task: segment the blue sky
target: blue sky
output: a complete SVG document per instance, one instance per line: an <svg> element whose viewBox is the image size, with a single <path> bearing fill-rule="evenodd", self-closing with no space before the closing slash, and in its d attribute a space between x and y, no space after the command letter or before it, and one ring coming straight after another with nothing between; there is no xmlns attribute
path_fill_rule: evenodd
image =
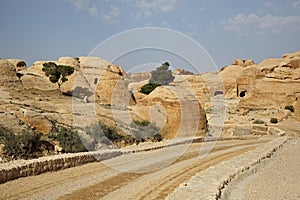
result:
<svg viewBox="0 0 300 200"><path fill-rule="evenodd" d="M54 60L62 56L70 56L75 57L89 54L98 44L113 35L132 28L150 27L159 27L172 29L186 34L202 45L219 68L231 64L235 58L241 58L252 59L257 63L268 57L280 57L285 53L300 50L300 0L254 0L250 1L240 0L151 0L116 0L112 1L107 0L1 0L0 13L0 58L17 58L24 59L29 65L38 60ZM116 63L129 66L137 64L129 61L123 61L127 63ZM182 67L182 63L174 61L171 65ZM152 63L158 63L163 62L154 56ZM143 60L140 54L138 59Z"/></svg>

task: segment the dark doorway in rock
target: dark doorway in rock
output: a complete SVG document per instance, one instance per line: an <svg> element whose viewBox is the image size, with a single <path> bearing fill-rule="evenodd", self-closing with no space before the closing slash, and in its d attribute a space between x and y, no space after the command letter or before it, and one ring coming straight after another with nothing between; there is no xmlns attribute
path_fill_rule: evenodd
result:
<svg viewBox="0 0 300 200"><path fill-rule="evenodd" d="M241 97L245 97L246 96L246 92L248 91L245 90L243 91L241 91L239 96Z"/></svg>
<svg viewBox="0 0 300 200"><path fill-rule="evenodd" d="M221 95L225 94L224 93L223 91L218 91L218 90L214 92L214 96Z"/></svg>
<svg viewBox="0 0 300 200"><path fill-rule="evenodd" d="M95 78L94 80L94 84L95 86L98 82L98 78Z"/></svg>

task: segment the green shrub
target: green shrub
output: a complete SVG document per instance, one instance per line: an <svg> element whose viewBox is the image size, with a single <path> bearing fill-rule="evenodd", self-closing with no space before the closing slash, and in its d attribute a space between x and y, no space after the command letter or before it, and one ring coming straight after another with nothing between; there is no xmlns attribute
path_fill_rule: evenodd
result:
<svg viewBox="0 0 300 200"><path fill-rule="evenodd" d="M154 83L149 83L145 85L141 88L140 92L147 95L151 93L156 87L160 86L160 84Z"/></svg>
<svg viewBox="0 0 300 200"><path fill-rule="evenodd" d="M87 151L86 148L82 142L80 137L76 129L64 127L62 126L57 126L48 136L48 138L54 140L59 141L60 144L66 153L71 153L82 152Z"/></svg>
<svg viewBox="0 0 300 200"><path fill-rule="evenodd" d="M130 145L134 143L135 142L134 138L131 137L133 136L127 135L119 134L115 129L107 126L99 122L100 123L93 124L85 128L84 130L87 135L89 135L92 140L92 141L86 141L87 149L92 150L97 150L97 148L100 144L111 145L113 144L117 146Z"/></svg>
<svg viewBox="0 0 300 200"><path fill-rule="evenodd" d="M41 135L36 133L29 129L24 129L22 133L18 135L16 135L11 131L3 127L0 127L0 143L4 144L4 151L3 153L10 159L26 159L33 158L37 156L39 151L38 147L38 143L40 139Z"/></svg>
<svg viewBox="0 0 300 200"><path fill-rule="evenodd" d="M142 142L146 140L156 141L160 141L162 140L162 136L159 133L159 129L155 124L145 120L141 120L143 121L136 121L132 122L130 126L134 129L132 131L132 135L137 141L141 141Z"/></svg>
<svg viewBox="0 0 300 200"><path fill-rule="evenodd" d="M296 111L295 110L293 105L286 105L285 108L286 109L291 111L292 112Z"/></svg>
<svg viewBox="0 0 300 200"><path fill-rule="evenodd" d="M252 123L255 124L265 124L265 122L263 120L257 119Z"/></svg>
<svg viewBox="0 0 300 200"><path fill-rule="evenodd" d="M48 79L53 83L57 83L59 88L61 87L61 84L67 81L67 76L71 75L74 71L74 67L62 65L57 65L53 62L46 62L48 63L44 63L43 66L42 71L44 71L46 76L50 78Z"/></svg>
<svg viewBox="0 0 300 200"><path fill-rule="evenodd" d="M274 124L278 123L278 119L276 118L272 118L271 117L270 122Z"/></svg>
<svg viewBox="0 0 300 200"><path fill-rule="evenodd" d="M156 69L157 70L151 71L151 78L149 82L151 83L155 83L161 85L167 85L173 81L175 77L172 75L172 71L170 70L169 69L170 64L167 62L166 62Z"/></svg>
<svg viewBox="0 0 300 200"><path fill-rule="evenodd" d="M147 120L143 120L141 121L135 120L133 120L133 122L135 125L144 127L149 125L151 123Z"/></svg>
<svg viewBox="0 0 300 200"><path fill-rule="evenodd" d="M155 141L162 141L163 139L163 137L158 133L153 136L153 137Z"/></svg>

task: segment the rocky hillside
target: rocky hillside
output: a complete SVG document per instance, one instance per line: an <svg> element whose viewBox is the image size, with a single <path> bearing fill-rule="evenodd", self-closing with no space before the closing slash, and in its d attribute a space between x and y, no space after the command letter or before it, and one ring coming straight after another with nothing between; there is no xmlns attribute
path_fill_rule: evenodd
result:
<svg viewBox="0 0 300 200"><path fill-rule="evenodd" d="M251 60L236 59L232 65L224 67L218 72L195 75L179 68L173 72L175 79L169 86L160 86L148 95L142 94L139 89L150 80L150 74L146 72L135 74L128 74L120 67L100 58L94 57L80 57L76 58L66 57L60 58L56 61L51 61L57 64L71 66L75 70L60 87L55 83L50 82L43 69L43 64L50 61L37 61L27 69L25 61L14 59L0 59L0 126L11 131L15 134L20 134L29 129L44 136L52 133L60 126L72 128L76 126L82 128L99 121L106 126L116 130L119 135L132 135L133 122L146 122L154 124L163 138L167 138L198 136L205 136L208 130L215 126L222 126L222 134L227 135L237 134L236 125L247 125L256 124L273 125L269 118L275 118L280 122L285 119L300 120L300 51L285 55L281 58L275 58L267 59L257 65Z"/></svg>

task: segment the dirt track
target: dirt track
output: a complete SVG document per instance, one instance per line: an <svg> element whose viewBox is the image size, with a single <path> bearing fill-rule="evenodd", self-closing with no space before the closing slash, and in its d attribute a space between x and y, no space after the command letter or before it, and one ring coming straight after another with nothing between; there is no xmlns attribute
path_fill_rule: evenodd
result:
<svg viewBox="0 0 300 200"><path fill-rule="evenodd" d="M300 159L299 155L300 147L300 139L294 139L296 138L290 140L284 145L282 149L275 154L271 159L260 168L257 169L255 173L249 176L238 182L231 192L231 195L227 198L231 200L240 199L244 199L248 200L255 199L263 200L284 199L300 199Z"/></svg>
<svg viewBox="0 0 300 200"><path fill-rule="evenodd" d="M56 172L48 173L37 176L22 178L0 185L0 199L101 199L163 199L181 183L187 180L196 173L218 163L253 149L258 145L262 144L270 140L270 138L259 139L223 141L216 144L210 154L201 160L199 157L199 151L202 144L191 144L187 150L184 145L180 145L159 150L125 155L99 163L93 163Z"/></svg>

